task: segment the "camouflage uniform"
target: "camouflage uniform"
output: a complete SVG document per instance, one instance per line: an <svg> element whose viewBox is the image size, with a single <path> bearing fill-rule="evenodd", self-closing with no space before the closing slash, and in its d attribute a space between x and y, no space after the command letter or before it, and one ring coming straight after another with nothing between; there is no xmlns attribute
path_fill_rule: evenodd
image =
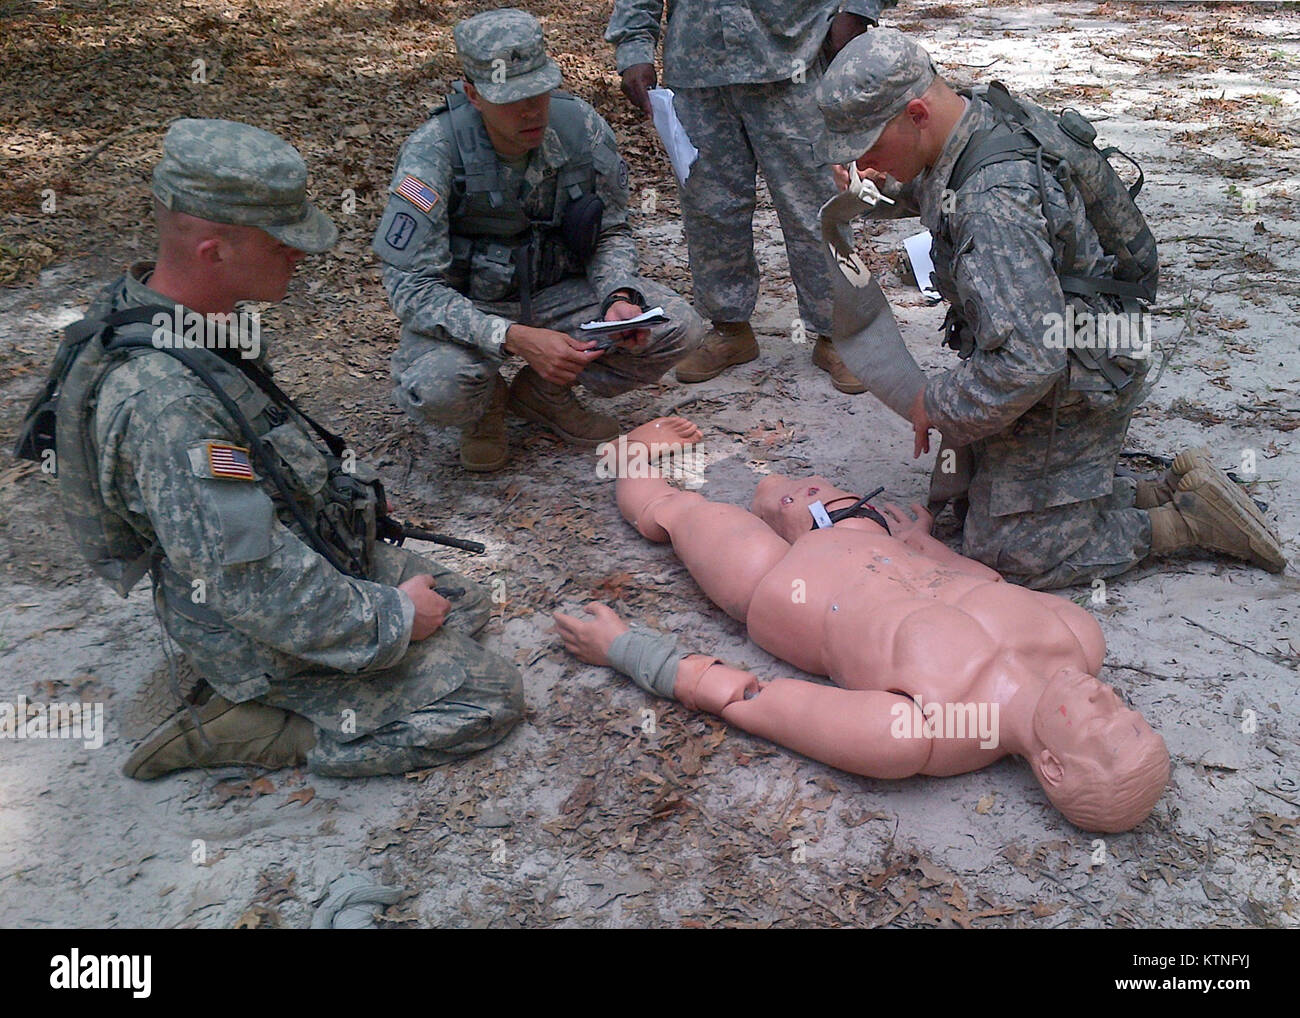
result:
<svg viewBox="0 0 1300 1018"><path fill-rule="evenodd" d="M306 716L319 730L307 763L315 772L340 776L393 773L430 765L499 741L522 717L522 683L517 669L470 638L487 622L491 608L482 589L468 579L406 550L375 542L366 580L345 575L308 544L273 481L219 469L211 449L248 445L231 415L199 376L170 356L146 349L132 351L108 370L98 388L92 440L98 456L98 487L106 512L130 525L145 546L156 542L162 557L155 569L155 604L167 632L219 694L234 702L256 700ZM155 173L155 193L169 208L225 223L241 208L265 211L279 193L258 194L248 179L269 176L257 159L256 142L269 138L296 157L288 144L249 127L223 121L180 121L167 135L164 160ZM289 486L308 519L316 519L325 505L329 463L304 421L268 398L244 373L230 367L219 376L223 387L278 457ZM444 587L460 588L443 627L426 640L410 643L415 605L396 584L428 572ZM142 263L102 293L90 316L149 305L177 306L175 301L149 288L150 265ZM268 233L312 251L333 243L334 227L318 213L316 237L260 222ZM213 179L232 164L238 168L233 182Z"/></svg>
<svg viewBox="0 0 1300 1018"><path fill-rule="evenodd" d="M518 278L506 254L475 249L472 256L456 256L457 247L488 239L482 231L456 233L455 225L466 196L466 177L457 171L457 144L450 111L445 104L402 147L393 176L389 202L374 238L374 249L384 263L383 281L403 329L392 363L396 402L415 419L438 426L462 427L482 417L491 395L509 325L522 320ZM600 319L602 301L616 290L630 288L644 295L646 307L662 306L671 322L651 329L649 344L635 353L616 346L589 365L578 378L584 387L600 397L617 395L654 382L697 345L704 328L697 315L677 293L639 276L635 243L627 219L627 166L618 154L612 129L588 103L562 93L551 95L551 122L540 145L516 163L496 158L497 191L514 198L532 224L554 224L572 196L562 186L566 178L588 164L594 171L594 192L605 205L595 250L585 264L576 264L551 235L543 234L539 261L543 273L532 293L531 326L578 335L578 324ZM457 45L463 60L493 54L493 31L519 31L518 11L485 13L458 25ZM466 131L490 146L480 115L466 106ZM551 66L538 35L537 58L544 61L528 74L513 75L533 82ZM568 148L555 124L558 115L579 126ZM489 96L490 85L476 78L478 90L491 102L514 101L508 83L495 99ZM542 81L542 92L560 83L557 68L552 79ZM524 88L519 97L541 94ZM455 91L448 101L464 102Z"/></svg>
<svg viewBox="0 0 1300 1018"><path fill-rule="evenodd" d="M1005 161L977 170L946 203L944 193L955 164L974 131L993 125L994 113L977 89L933 167L914 184L921 220L934 236L935 282L975 341L970 357L949 372L929 379L924 398L927 415L950 443L969 447L974 459L962 551L1025 586L1046 590L1124 573L1148 553L1152 539L1148 513L1133 507L1135 485L1113 474L1133 412L1141 401L1148 362L1140 360L1134 381L1118 393L1100 384L1066 349L1054 349L1045 342L1045 315L1065 315L1066 301L1052 263L1055 256L1065 274L1083 276L1108 273L1114 263L1101 247L1080 198L1071 202L1050 172L1045 177L1049 208L1042 210L1036 168L1026 160ZM1081 310L1113 311L1103 298L1094 298L1090 309L1074 298Z"/></svg>
<svg viewBox="0 0 1300 1018"><path fill-rule="evenodd" d="M821 69L821 49L831 17L842 10L876 22L882 10L897 0L821 0L815 3L790 3L783 0L753 0L746 4L719 4L701 0L668 0L663 58L664 84L675 91L674 107L699 155L680 193L696 306L714 322L748 322L757 298L759 275L753 245L756 171L761 171L770 191L783 234L801 319L809 333L831 333L830 294L818 229L818 209L836 192L830 171L819 165L812 148L821 120L814 96ZM636 64L653 63L665 0L616 0L605 38L616 45L616 65L619 73Z"/></svg>
<svg viewBox="0 0 1300 1018"><path fill-rule="evenodd" d="M100 457L100 484L109 510L130 521L146 542L157 539L165 554L155 597L166 631L213 687L231 701L257 700L307 716L320 730L308 763L314 771L339 776L391 773L427 766L498 741L522 717L522 689L518 670L471 639L488 621L491 607L483 590L467 578L407 550L377 542L368 581L345 576L305 543L273 484L214 478L206 460L190 455L210 442L243 443L236 425L202 381L169 355L144 353L111 370L101 386L94 436ZM327 462L307 431L293 417L270 429L277 412L271 405L252 420L288 467L286 477L313 511L319 509ZM396 585L419 573L431 573L440 587L461 589L442 629L425 640L410 644L414 605ZM148 265L137 265L94 314L171 301L146 287ZM204 581L201 604L192 600L195 579ZM343 715L355 711L355 728Z"/></svg>

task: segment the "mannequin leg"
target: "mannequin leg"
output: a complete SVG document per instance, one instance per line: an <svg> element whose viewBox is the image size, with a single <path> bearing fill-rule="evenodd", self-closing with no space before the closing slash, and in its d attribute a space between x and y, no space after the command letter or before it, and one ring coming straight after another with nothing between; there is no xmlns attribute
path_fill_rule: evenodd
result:
<svg viewBox="0 0 1300 1018"><path fill-rule="evenodd" d="M744 622L754 587L789 550L790 545L757 517L737 506L710 502L697 493L675 489L653 469L621 471L616 484L616 497L621 513L643 536L660 543L670 540L676 553L709 598L735 619ZM700 431L683 418L659 418L642 425L620 439L628 465L634 461L654 463L657 457L698 440Z"/></svg>

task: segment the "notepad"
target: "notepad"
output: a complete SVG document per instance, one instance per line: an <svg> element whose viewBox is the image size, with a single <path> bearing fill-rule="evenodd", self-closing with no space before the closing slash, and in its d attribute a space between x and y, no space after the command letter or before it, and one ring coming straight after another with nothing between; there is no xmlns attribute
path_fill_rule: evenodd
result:
<svg viewBox="0 0 1300 1018"><path fill-rule="evenodd" d="M645 327L667 323L670 319L666 315L661 307L653 307L632 318L616 321L595 321L581 324L579 328L584 336L598 336L626 332Z"/></svg>

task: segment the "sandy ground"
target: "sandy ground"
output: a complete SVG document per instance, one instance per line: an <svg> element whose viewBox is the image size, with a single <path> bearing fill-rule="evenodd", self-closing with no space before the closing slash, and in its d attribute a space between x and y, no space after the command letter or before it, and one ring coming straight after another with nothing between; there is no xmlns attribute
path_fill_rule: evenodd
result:
<svg viewBox="0 0 1300 1018"><path fill-rule="evenodd" d="M488 554L439 556L506 593L490 642L522 665L530 716L499 748L460 765L400 778L339 781L283 771L256 785L239 771L182 774L144 785L123 778L122 706L161 658L147 591L122 601L88 575L62 532L52 480L20 466L1 470L0 702L85 700L105 705L103 747L70 740L0 740L0 924L8 926L305 926L332 878L358 869L406 894L381 920L388 925L1300 926L1300 693L1300 587L1291 571L1278 577L1228 561L1171 560L1110 582L1100 604L1088 588L1065 592L1097 614L1110 646L1104 673L1164 737L1174 762L1170 787L1151 818L1134 832L1099 840L1072 827L1050 807L1023 762L1011 760L963 777L885 782L847 776L640 692L614 674L568 659L550 629L550 611L595 598L769 678L791 674L705 599L667 548L646 543L621 521L590 456L564 450L530 427L511 424L517 455L503 474L468 478L456 467L453 436L422 436L387 407L381 362L357 373L369 419L355 424L341 399L335 423L360 428L400 507L421 507L444 530L485 540ZM1267 503L1292 557L1297 554L1300 388L1293 320L1300 311L1294 147L1300 113L1297 11L1079 4L904 6L886 21L913 30L957 82L993 76L1051 106L1077 105L1147 170L1142 205L1160 242L1164 268L1156 333L1177 355L1132 425L1130 449L1166 454L1204 442ZM629 426L680 405L705 431L707 497L744 504L763 473L822 473L849 490L884 484L894 501L921 499L930 462L909 460L910 430L871 398L838 395L791 337L793 297L775 220L766 201L756 223L765 285L755 320L764 356L701 386L663 385L613 401ZM38 365L114 265L92 255L45 270L36 285L0 291L0 338L8 362ZM650 274L687 286L675 195L659 184L655 210L636 217ZM941 317L896 270L883 278L913 352L928 371L950 363L935 336ZM29 369L3 378L7 435L39 376ZM915 223L876 229L873 252L890 262ZM311 301L300 279L289 308Z"/></svg>

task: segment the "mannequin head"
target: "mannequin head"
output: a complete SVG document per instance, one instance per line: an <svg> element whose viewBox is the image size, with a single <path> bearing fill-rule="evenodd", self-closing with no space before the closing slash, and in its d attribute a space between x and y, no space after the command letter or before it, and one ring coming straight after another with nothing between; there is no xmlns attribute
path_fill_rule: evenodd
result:
<svg viewBox="0 0 1300 1018"><path fill-rule="evenodd" d="M1087 831L1118 833L1134 828L1150 814L1169 779L1170 761L1164 741L1137 712L1126 707L1112 688L1075 668L1065 668L1056 673L1043 690L1033 713L1033 732L1040 745L1029 754L1029 762L1052 803L1075 825Z"/></svg>
<svg viewBox="0 0 1300 1018"><path fill-rule="evenodd" d="M825 478L820 476L798 479L773 474L764 478L756 488L750 510L787 541L792 542L812 529L814 521L807 507L818 500L831 510L849 507L859 496L838 488ZM854 527L863 524L883 533L876 524L868 520L854 520Z"/></svg>

